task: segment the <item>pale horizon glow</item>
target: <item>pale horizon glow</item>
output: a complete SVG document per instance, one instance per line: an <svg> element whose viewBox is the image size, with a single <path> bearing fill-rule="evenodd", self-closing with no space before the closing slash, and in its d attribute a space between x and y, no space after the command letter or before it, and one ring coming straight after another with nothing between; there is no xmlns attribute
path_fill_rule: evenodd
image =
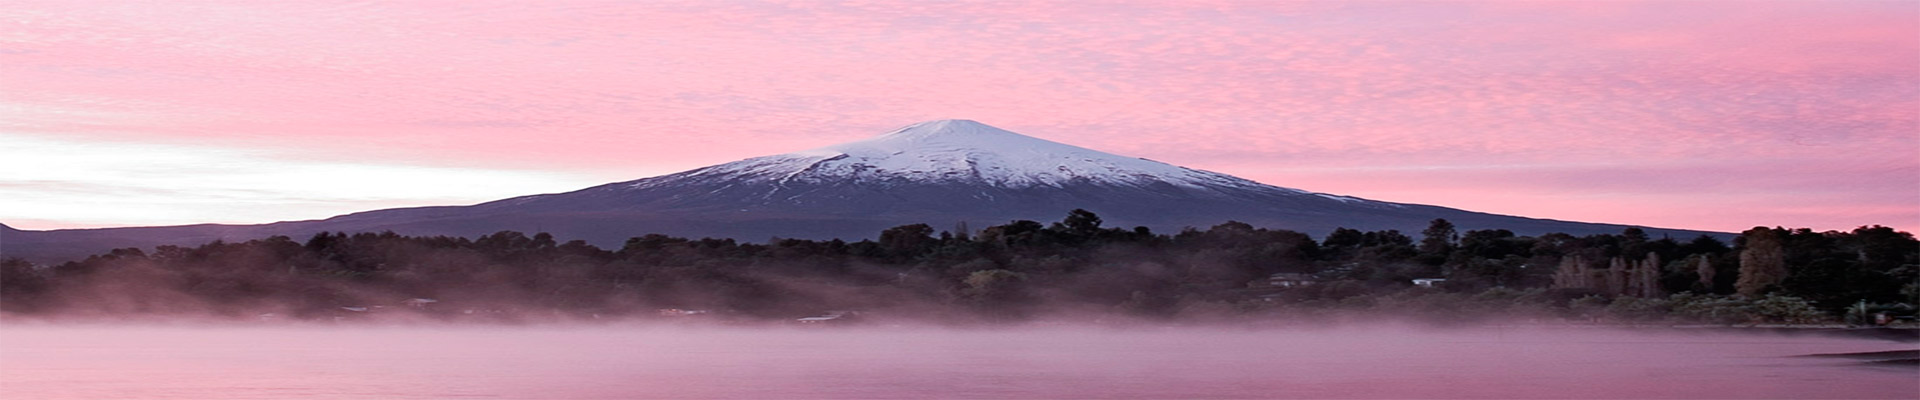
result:
<svg viewBox="0 0 1920 400"><path fill-rule="evenodd" d="M14 174L0 188L21 196L9 198L10 211L61 219L51 221L31 219L16 225L14 220L0 221L25 230L42 224L65 228L210 223L255 223L322 218L371 209L426 205L465 205L480 199L497 199L528 194L568 191L598 183L581 177L542 172L292 159L262 151L233 148L131 143L85 143L28 137L8 139L8 154L0 159L0 169ZM122 207L128 197L147 199L138 207ZM64 168L40 168L60 164Z"/></svg>
<svg viewBox="0 0 1920 400"><path fill-rule="evenodd" d="M973 2L789 3L733 2L531 3L494 1L310 4L291 2L196 1L180 3L27 1L0 6L0 222L21 230L302 220L389 207L469 204L523 195L558 192L861 139L925 119L966 118L1039 138L1312 191L1528 217L1718 231L1764 226L1842 230L1870 224L1920 231L1920 2L1268 2L1082 3Z"/></svg>

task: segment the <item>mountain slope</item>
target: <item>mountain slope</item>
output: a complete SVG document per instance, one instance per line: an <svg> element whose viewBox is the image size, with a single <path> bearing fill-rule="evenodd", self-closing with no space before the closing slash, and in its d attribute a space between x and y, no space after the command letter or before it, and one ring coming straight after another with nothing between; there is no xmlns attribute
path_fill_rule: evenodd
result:
<svg viewBox="0 0 1920 400"><path fill-rule="evenodd" d="M663 211L725 211L858 216L893 214L937 216L979 214L995 215L1024 211L1043 213L1035 217L1050 218L1076 207L1180 213L1184 207L1166 201L1273 203L1265 205L1241 204L1275 212L1302 211L1299 207L1387 211L1406 208L1402 205L1272 186L1222 174L1179 167L1145 159L1125 157L1020 135L971 121L943 120L912 125L876 138L800 152L753 158L664 176L610 184L570 193L521 197L475 206L488 210L549 212L630 208Z"/></svg>
<svg viewBox="0 0 1920 400"><path fill-rule="evenodd" d="M978 228L1018 219L1053 221L1075 207L1095 211L1113 226L1146 226L1159 231L1208 226L1231 220L1319 235L1338 227L1419 232L1434 218L1447 218L1462 230L1500 228L1521 233L1617 233L1628 226L1568 222L1486 214L1433 206L1392 203L1272 186L1219 173L1190 169L1144 159L1120 156L1026 136L967 120L941 120L916 124L870 139L786 154L758 157L662 176L608 184L566 193L525 196L468 206L407 208L362 212L322 220L253 225L218 225L42 231L0 230L0 255L52 260L82 256L117 247L197 244L216 239L243 240L283 234L300 239L321 231L395 231L403 234L475 236L502 230L543 231L604 246L618 246L624 239L649 233L759 241L771 237L867 239L886 227L923 222L943 228L963 221ZM1650 234L1689 237L1707 232L1649 229Z"/></svg>

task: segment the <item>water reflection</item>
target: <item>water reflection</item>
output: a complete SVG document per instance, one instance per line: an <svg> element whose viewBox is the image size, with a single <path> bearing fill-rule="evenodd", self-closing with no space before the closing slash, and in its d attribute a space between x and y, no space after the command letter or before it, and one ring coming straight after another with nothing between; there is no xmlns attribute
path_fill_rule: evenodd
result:
<svg viewBox="0 0 1920 400"><path fill-rule="evenodd" d="M1225 330L1190 328L965 330L886 328L852 330L622 327L208 327L12 326L0 329L0 394L7 398L156 398L160 399L361 398L1223 398L1837 398L1910 398L1920 396L1914 368L1859 367L1857 357L1802 357L1806 355L1912 350L1912 343L1821 337L1552 329L1483 331L1391 329Z"/></svg>

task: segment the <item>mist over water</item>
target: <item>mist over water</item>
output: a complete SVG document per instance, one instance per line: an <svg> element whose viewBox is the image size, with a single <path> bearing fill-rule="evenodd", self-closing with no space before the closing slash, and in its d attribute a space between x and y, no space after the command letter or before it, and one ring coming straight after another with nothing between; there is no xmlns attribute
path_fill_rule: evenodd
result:
<svg viewBox="0 0 1920 400"><path fill-rule="evenodd" d="M1920 398L1920 375L1911 367L1864 366L1858 359L1802 357L1811 354L1912 350L1914 343L1829 337L1565 328L1497 328L1441 329L1378 326L1317 329L1222 329L1191 327L1035 327L980 329L869 327L831 329L637 326L631 325L462 327L11 325L0 329L0 392L7 398L62 399L99 398L216 399L311 398L443 399L448 398L1662 398Z"/></svg>

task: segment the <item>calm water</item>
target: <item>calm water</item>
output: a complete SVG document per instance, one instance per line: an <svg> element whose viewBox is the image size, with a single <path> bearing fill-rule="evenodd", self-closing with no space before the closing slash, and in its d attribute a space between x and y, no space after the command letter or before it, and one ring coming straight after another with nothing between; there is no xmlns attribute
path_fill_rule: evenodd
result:
<svg viewBox="0 0 1920 400"><path fill-rule="evenodd" d="M1790 357L1795 355L1913 349L1913 344L1835 338L1548 330L1431 331L1376 329L1301 331L1245 331L1192 329L1064 329L974 330L884 329L840 330L593 327L396 328L292 327L165 328L12 326L0 329L0 397L11 399L124 398L173 399L355 398L359 399L484 398L1366 398L1920 398L1920 374L1913 368L1851 366L1845 359Z"/></svg>

